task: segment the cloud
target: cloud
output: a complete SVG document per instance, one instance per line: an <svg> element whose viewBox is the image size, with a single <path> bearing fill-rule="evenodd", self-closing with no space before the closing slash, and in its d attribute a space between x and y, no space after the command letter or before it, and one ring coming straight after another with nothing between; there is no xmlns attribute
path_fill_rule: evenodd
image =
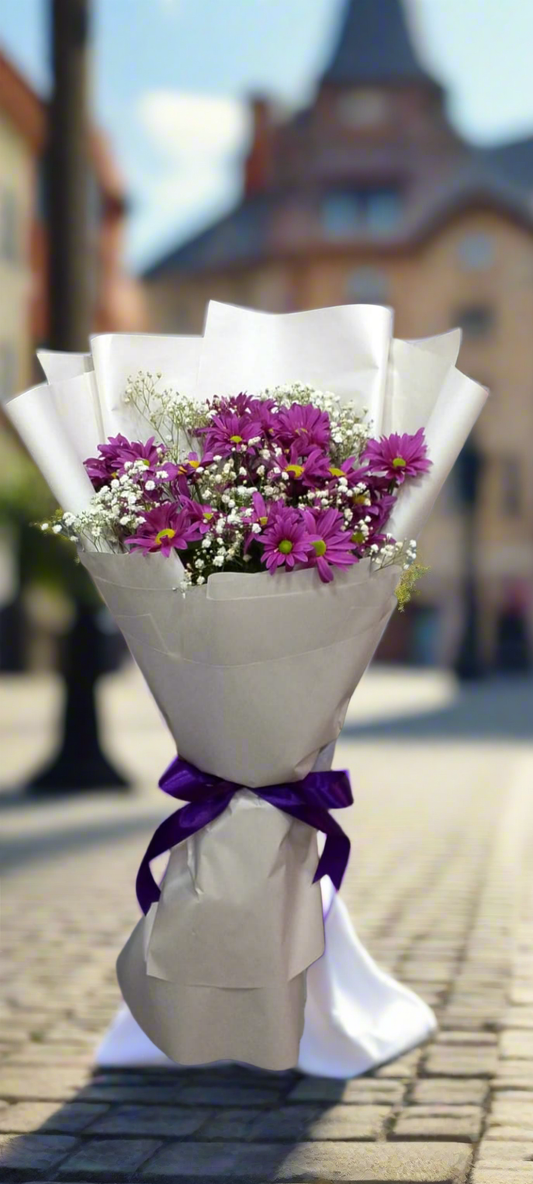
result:
<svg viewBox="0 0 533 1184"><path fill-rule="evenodd" d="M154 144L164 155L175 160L193 156L226 157L244 149L249 131L249 114L245 104L237 99L166 90L154 90L141 95L138 106L138 115L142 127Z"/></svg>
<svg viewBox="0 0 533 1184"><path fill-rule="evenodd" d="M137 109L137 118L145 149L140 154L136 190L142 198L133 219L130 254L134 262L144 263L160 249L172 247L228 209L238 198L241 175L240 162L251 134L248 106L236 99L168 90L155 90L144 93L140 98Z"/></svg>

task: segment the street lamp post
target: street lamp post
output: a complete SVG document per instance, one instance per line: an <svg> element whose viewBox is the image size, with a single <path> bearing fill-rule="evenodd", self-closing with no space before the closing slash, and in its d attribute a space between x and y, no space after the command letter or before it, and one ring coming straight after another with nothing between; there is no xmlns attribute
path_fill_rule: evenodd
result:
<svg viewBox="0 0 533 1184"><path fill-rule="evenodd" d="M89 155L88 60L90 0L51 0L51 50L54 86L49 111L46 165L46 181L49 259L49 345L55 350L85 352L92 321L91 299L96 286L91 282L94 254L90 247L89 203L91 180L91 164ZM77 615L65 647L64 675L66 691L62 738L59 750L49 766L35 776L28 788L32 793L73 792L83 789L123 787L128 783L108 761L100 747L95 697L96 684L105 667L103 661L105 640L98 624L98 612L84 572L82 578L71 581L78 589L72 593Z"/></svg>

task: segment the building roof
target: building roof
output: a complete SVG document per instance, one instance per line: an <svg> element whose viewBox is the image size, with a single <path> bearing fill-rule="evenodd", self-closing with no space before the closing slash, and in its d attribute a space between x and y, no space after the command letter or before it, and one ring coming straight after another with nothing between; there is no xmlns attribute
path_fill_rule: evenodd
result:
<svg viewBox="0 0 533 1184"><path fill-rule="evenodd" d="M415 54L408 29L401 0L348 0L336 48L322 80L325 84L348 86L359 84L422 82L437 85L424 70Z"/></svg>

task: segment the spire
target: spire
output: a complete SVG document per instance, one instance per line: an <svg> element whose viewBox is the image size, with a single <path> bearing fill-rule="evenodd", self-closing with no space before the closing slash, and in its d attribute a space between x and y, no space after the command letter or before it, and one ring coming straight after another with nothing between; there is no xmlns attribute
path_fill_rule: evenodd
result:
<svg viewBox="0 0 533 1184"><path fill-rule="evenodd" d="M401 0L349 0L336 49L322 80L326 84L346 86L401 82L423 82L435 85L434 81L424 70L417 59L410 38Z"/></svg>

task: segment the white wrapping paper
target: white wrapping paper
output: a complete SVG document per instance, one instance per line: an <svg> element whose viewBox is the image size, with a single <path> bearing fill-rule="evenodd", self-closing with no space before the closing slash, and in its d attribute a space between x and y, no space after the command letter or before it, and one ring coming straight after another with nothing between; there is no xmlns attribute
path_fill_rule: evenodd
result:
<svg viewBox="0 0 533 1184"><path fill-rule="evenodd" d="M124 634L184 758L203 770L243 785L224 814L171 853L160 900L138 924L118 961L119 983L132 1012L152 1041L181 1064L233 1058L276 1070L296 1064L303 1021L306 970L323 952L323 927L319 886L312 883L317 860L316 833L258 798L254 788L301 779L314 768L328 767L352 693L372 656L395 605L396 567L373 572L366 560L322 586L313 570L280 575L219 573L181 597L179 558L91 553L80 556ZM417 535L482 406L486 392L454 368L461 336L457 331L420 342L393 341L391 310L374 306L345 306L277 316L211 303L202 338L104 334L91 340L92 370L86 356L45 355L41 360L51 382L8 402L6 409L64 508L78 511L88 502L92 490L81 463L108 434L151 434L123 399L127 378L141 370L161 373L161 383L202 398L300 381L357 401L373 422L373 434L425 429L433 468L401 492L388 529L399 538Z"/></svg>

